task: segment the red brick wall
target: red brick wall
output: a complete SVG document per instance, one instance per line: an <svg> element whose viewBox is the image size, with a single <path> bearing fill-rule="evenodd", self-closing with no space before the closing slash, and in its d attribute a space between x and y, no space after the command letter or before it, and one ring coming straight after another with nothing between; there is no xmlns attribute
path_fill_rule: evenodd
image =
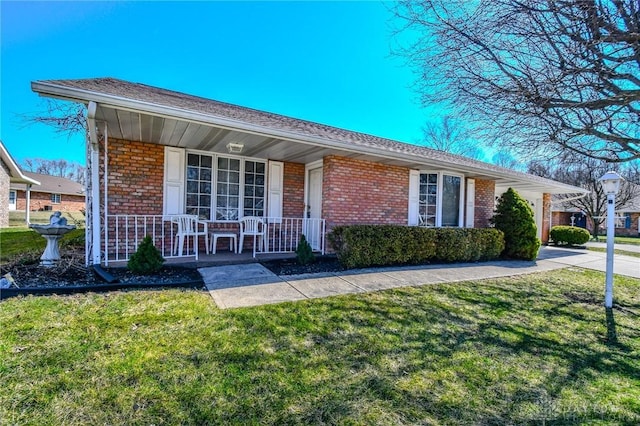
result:
<svg viewBox="0 0 640 426"><path fill-rule="evenodd" d="M42 211L46 209L54 211L79 211L85 209L85 196L71 195L61 194L61 203L57 204L53 204L51 201L51 194L49 193L37 192L32 190L30 193L30 211ZM26 191L22 190L16 190L17 201L16 204L16 209L23 212L26 208Z"/></svg>
<svg viewBox="0 0 640 426"><path fill-rule="evenodd" d="M409 169L401 167L383 165L367 161L355 160L337 156L326 156L323 162L323 203L322 210L328 229L338 225L363 224L407 224L408 214L408 199Z"/></svg>
<svg viewBox="0 0 640 426"><path fill-rule="evenodd" d="M305 165L298 163L284 163L283 192L283 217L303 218L304 213L304 191L305 169Z"/></svg>
<svg viewBox="0 0 640 426"><path fill-rule="evenodd" d="M164 149L162 145L113 139L109 139L108 148L108 201L109 214L126 214L161 215L163 211L163 185L164 163ZM101 191L103 183L101 177ZM101 151L101 157L105 154Z"/></svg>
<svg viewBox="0 0 640 426"><path fill-rule="evenodd" d="M495 200L495 182L490 180L476 179L475 180L475 193L474 216L474 228L485 228L490 226L489 220L494 216Z"/></svg>

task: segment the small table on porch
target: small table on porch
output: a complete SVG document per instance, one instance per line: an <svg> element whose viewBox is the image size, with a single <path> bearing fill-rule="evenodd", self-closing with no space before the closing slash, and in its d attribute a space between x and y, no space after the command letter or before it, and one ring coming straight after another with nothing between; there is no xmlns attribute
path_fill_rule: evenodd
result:
<svg viewBox="0 0 640 426"><path fill-rule="evenodd" d="M234 253L238 253L237 246L237 234L233 232L225 231L212 231L209 237L211 246L209 251L213 254L216 254L217 242L217 238L229 238L229 250Z"/></svg>

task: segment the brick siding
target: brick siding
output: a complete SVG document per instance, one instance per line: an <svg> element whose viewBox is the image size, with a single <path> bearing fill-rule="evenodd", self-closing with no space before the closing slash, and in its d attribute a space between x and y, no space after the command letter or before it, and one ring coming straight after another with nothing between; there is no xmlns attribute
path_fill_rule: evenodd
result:
<svg viewBox="0 0 640 426"><path fill-rule="evenodd" d="M475 193L474 216L474 228L485 228L490 226L490 219L494 216L495 202L495 182L491 180L486 180L475 178Z"/></svg>
<svg viewBox="0 0 640 426"><path fill-rule="evenodd" d="M66 212L67 211L79 211L85 209L85 197L80 195L73 195L61 194L60 196L61 202L57 204L52 203L51 198L51 193L38 192L32 189L30 192L30 211L45 211L45 210ZM16 195L17 199L16 204L16 210L21 211L26 210L26 191L22 190L16 190Z"/></svg>
<svg viewBox="0 0 640 426"><path fill-rule="evenodd" d="M164 146L156 144L110 139L108 147L108 202L109 214L116 214L161 215L163 211L163 185L164 163ZM104 153L101 151L101 165ZM101 177L101 190L104 185Z"/></svg>
<svg viewBox="0 0 640 426"><path fill-rule="evenodd" d="M303 218L304 213L304 192L305 170L305 165L300 163L288 163L284 163L283 192L283 217Z"/></svg>
<svg viewBox="0 0 640 426"><path fill-rule="evenodd" d="M401 167L389 166L367 161L357 160L336 156L326 156L323 163L323 205L322 210L328 229L338 225L365 224L407 224L408 216L408 201L409 169Z"/></svg>

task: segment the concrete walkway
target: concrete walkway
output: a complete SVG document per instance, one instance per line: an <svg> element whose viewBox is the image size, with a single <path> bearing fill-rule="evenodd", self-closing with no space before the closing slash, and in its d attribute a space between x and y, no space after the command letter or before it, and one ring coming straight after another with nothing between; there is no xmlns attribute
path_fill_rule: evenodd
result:
<svg viewBox="0 0 640 426"><path fill-rule="evenodd" d="M417 286L437 283L454 282L511 276L564 268L571 266L605 271L606 254L582 249L571 249L551 247L542 247L537 261L498 261L475 263L377 268L352 270L335 273L312 274L285 276L277 276L259 264L229 265L204 268L199 269L207 288L217 305L222 309L242 307L326 297L343 294L369 292L409 286ZM617 274L640 278L640 259L627 256L615 255L614 269Z"/></svg>

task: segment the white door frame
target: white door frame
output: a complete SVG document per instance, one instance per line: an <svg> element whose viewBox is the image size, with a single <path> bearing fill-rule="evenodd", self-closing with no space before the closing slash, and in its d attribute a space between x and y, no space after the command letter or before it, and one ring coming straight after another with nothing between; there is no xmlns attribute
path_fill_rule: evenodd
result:
<svg viewBox="0 0 640 426"><path fill-rule="evenodd" d="M319 160L305 165L304 197L303 228L309 242L313 250L322 250L321 244L322 238L322 230L321 221L307 221L308 218L311 192L310 183L310 172L320 169L322 172L323 160ZM320 197L320 212L319 219L322 219L322 190L319 195ZM313 225L313 229L308 228Z"/></svg>

